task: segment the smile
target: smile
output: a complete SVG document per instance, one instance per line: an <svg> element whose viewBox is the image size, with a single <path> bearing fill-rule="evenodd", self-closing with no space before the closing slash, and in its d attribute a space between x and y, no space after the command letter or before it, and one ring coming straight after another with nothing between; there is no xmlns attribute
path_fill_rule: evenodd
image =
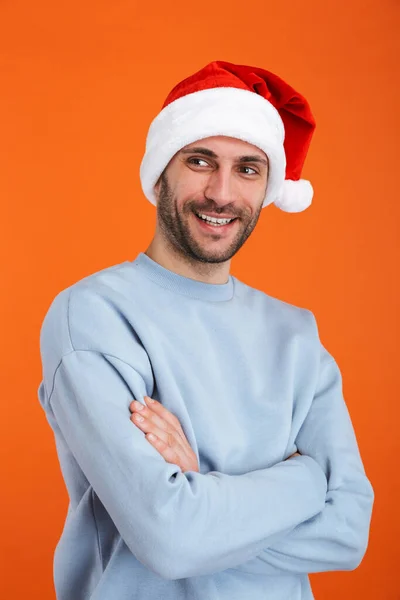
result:
<svg viewBox="0 0 400 600"><path fill-rule="evenodd" d="M199 219L210 225L215 227L219 227L227 225L236 220L236 217L232 218L219 218L213 217L200 213L195 213L198 218Z"/></svg>

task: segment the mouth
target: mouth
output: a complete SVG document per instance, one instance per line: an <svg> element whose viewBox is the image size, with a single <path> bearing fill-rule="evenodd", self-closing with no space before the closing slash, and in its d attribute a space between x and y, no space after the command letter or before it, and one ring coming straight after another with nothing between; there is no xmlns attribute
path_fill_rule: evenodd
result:
<svg viewBox="0 0 400 600"><path fill-rule="evenodd" d="M193 212L196 220L203 231L207 231L222 234L231 230L235 224L238 219L237 217L229 218L223 218L209 217L201 213Z"/></svg>

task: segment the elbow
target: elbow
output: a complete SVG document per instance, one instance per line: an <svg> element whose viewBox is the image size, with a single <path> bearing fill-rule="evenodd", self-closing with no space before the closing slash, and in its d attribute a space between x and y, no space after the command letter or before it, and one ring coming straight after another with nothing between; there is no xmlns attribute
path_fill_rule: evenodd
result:
<svg viewBox="0 0 400 600"><path fill-rule="evenodd" d="M368 545L369 534L366 531L365 535L361 536L357 543L351 546L347 546L343 553L343 564L340 568L340 570L350 571L354 570L359 567L366 553Z"/></svg>
<svg viewBox="0 0 400 600"><path fill-rule="evenodd" d="M157 553L157 556L154 556L152 562L152 569L157 575L166 580L176 580L196 576L203 573L201 570L201 557L196 560L193 554L193 548L188 549L186 544L182 543L178 544L176 539L161 553Z"/></svg>
<svg viewBox="0 0 400 600"><path fill-rule="evenodd" d="M369 507L364 513L364 517L363 521L358 523L357 532L354 536L354 544L347 546L347 563L344 569L349 571L357 568L362 561L367 551L369 540L370 525L373 501L373 496L372 494Z"/></svg>
<svg viewBox="0 0 400 600"><path fill-rule="evenodd" d="M130 551L145 567L164 580L176 580L200 574L200 570L205 564L209 565L209 559L204 552L204 545L195 540L200 536L193 531L197 528L192 526L192 536L188 530L187 522L192 522L192 518L187 518L183 510L178 510L173 506L156 512L154 508L143 522L133 522L128 517L125 522L125 533L124 540Z"/></svg>
<svg viewBox="0 0 400 600"><path fill-rule="evenodd" d="M374 491L370 482L365 477L365 488L358 498L358 509L357 513L353 513L353 518L348 517L349 527L342 532L340 543L342 550L339 551L341 556L340 563L337 567L338 570L351 571L356 569L361 563L366 553L368 547L370 526L373 506L374 502Z"/></svg>
<svg viewBox="0 0 400 600"><path fill-rule="evenodd" d="M191 541L185 536L180 536L178 531L174 533L176 534L157 536L157 539L151 539L148 535L145 545L139 549L137 543L128 544L128 546L139 561L147 568L162 579L169 580L176 580L192 576L199 573L194 565L198 567L192 558L193 552L189 551L188 544L184 541Z"/></svg>
<svg viewBox="0 0 400 600"><path fill-rule="evenodd" d="M145 567L159 577L166 580L172 580L179 579L185 576L179 567L179 559L168 552L167 550L163 552L160 547L148 548L148 543L146 543L146 550L141 549L140 552L137 547L128 546L131 551L140 562Z"/></svg>
<svg viewBox="0 0 400 600"><path fill-rule="evenodd" d="M368 547L371 519L375 496L372 486L367 479L368 489L365 495L364 506L364 512L363 510L364 518L358 530L359 534L358 539L353 550L353 556L352 556L347 570L354 570L360 565L366 553Z"/></svg>
<svg viewBox="0 0 400 600"><path fill-rule="evenodd" d="M346 549L347 551L343 553L343 561L339 569L346 571L352 571L356 569L361 563L365 555L367 548L368 543L360 543L359 545L349 548L348 546Z"/></svg>
<svg viewBox="0 0 400 600"><path fill-rule="evenodd" d="M327 554L325 555L324 568L320 569L321 565L318 561L316 565L318 568L309 572L332 571L350 571L354 570L359 566L363 559L367 549L367 540L362 540L360 535L355 536L353 532L347 532L347 534L338 536L331 538L329 544L326 548Z"/></svg>
<svg viewBox="0 0 400 600"><path fill-rule="evenodd" d="M171 580L169 581L190 577L191 575L187 572L180 568L178 564L173 561L167 561L167 563L157 565L158 569L153 571L160 577L166 580Z"/></svg>
<svg viewBox="0 0 400 600"><path fill-rule="evenodd" d="M351 543L348 537L342 540L341 565L337 567L340 570L351 571L356 569L361 563L367 551L369 539L369 519L362 525L358 524L357 532L353 531L353 539Z"/></svg>
<svg viewBox="0 0 400 600"><path fill-rule="evenodd" d="M163 539L151 539L147 537L143 546L139 546L136 539L131 542L125 538L126 543L129 549L139 562L145 567L159 577L166 580L174 580L186 576L181 574L180 564L180 560L175 554L171 552L169 547L164 543Z"/></svg>
<svg viewBox="0 0 400 600"><path fill-rule="evenodd" d="M166 580L176 580L198 576L214 572L220 570L210 556L206 556L202 551L203 545L195 540L183 530L181 535L170 536L163 549L160 547L152 556L148 566L155 573L160 577Z"/></svg>
<svg viewBox="0 0 400 600"><path fill-rule="evenodd" d="M187 557L178 556L173 554L165 553L162 555L158 552L142 561L145 566L150 570L161 578L167 580L176 580L194 576L194 569L191 569Z"/></svg>
<svg viewBox="0 0 400 600"><path fill-rule="evenodd" d="M148 560L142 561L145 566L159 577L165 580L176 580L188 576L183 573L182 569L179 568L179 564L175 558L169 555L165 555L161 556L159 554L156 556L152 556Z"/></svg>

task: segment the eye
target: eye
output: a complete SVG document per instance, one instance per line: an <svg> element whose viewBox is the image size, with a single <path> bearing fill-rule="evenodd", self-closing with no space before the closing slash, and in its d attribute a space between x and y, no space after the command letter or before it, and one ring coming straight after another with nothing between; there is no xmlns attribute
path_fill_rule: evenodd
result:
<svg viewBox="0 0 400 600"><path fill-rule="evenodd" d="M202 163L206 166L209 166L208 162L201 158L195 157L191 157L193 158L189 158L187 162L196 166L204 166L200 164L198 163Z"/></svg>
<svg viewBox="0 0 400 600"><path fill-rule="evenodd" d="M239 169L244 169L250 171L252 172L246 172L245 174L249 175L258 174L258 171L255 169L251 167L244 165L245 166L240 166Z"/></svg>

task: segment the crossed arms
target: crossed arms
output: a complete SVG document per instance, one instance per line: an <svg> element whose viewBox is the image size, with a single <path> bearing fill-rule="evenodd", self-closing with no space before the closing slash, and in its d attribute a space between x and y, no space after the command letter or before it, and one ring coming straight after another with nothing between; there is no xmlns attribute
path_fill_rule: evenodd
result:
<svg viewBox="0 0 400 600"><path fill-rule="evenodd" d="M166 579L176 579L211 573L231 568L259 574L307 573L321 571L354 569L360 563L367 546L374 491L365 475L352 426L342 393L340 372L333 358L322 348L319 381L311 407L296 439L296 444L301 455L260 470L233 476L214 471L204 474L190 471L185 474L175 465L166 462L130 421L128 407L132 399L148 395L142 371L114 356L90 350L73 350L62 357L43 403L53 416L76 460L111 517L129 549L145 566Z"/></svg>
<svg viewBox="0 0 400 600"><path fill-rule="evenodd" d="M360 563L367 548L374 495L372 487L365 474L350 417L342 394L342 377L336 362L321 345L322 356L318 386L310 409L296 439L296 444L300 453L313 457L323 470L327 478L328 487L322 510L310 519L298 524L289 534L283 536L272 545L265 549L254 559L236 568L252 573L275 574L279 572L304 573L355 569Z"/></svg>

